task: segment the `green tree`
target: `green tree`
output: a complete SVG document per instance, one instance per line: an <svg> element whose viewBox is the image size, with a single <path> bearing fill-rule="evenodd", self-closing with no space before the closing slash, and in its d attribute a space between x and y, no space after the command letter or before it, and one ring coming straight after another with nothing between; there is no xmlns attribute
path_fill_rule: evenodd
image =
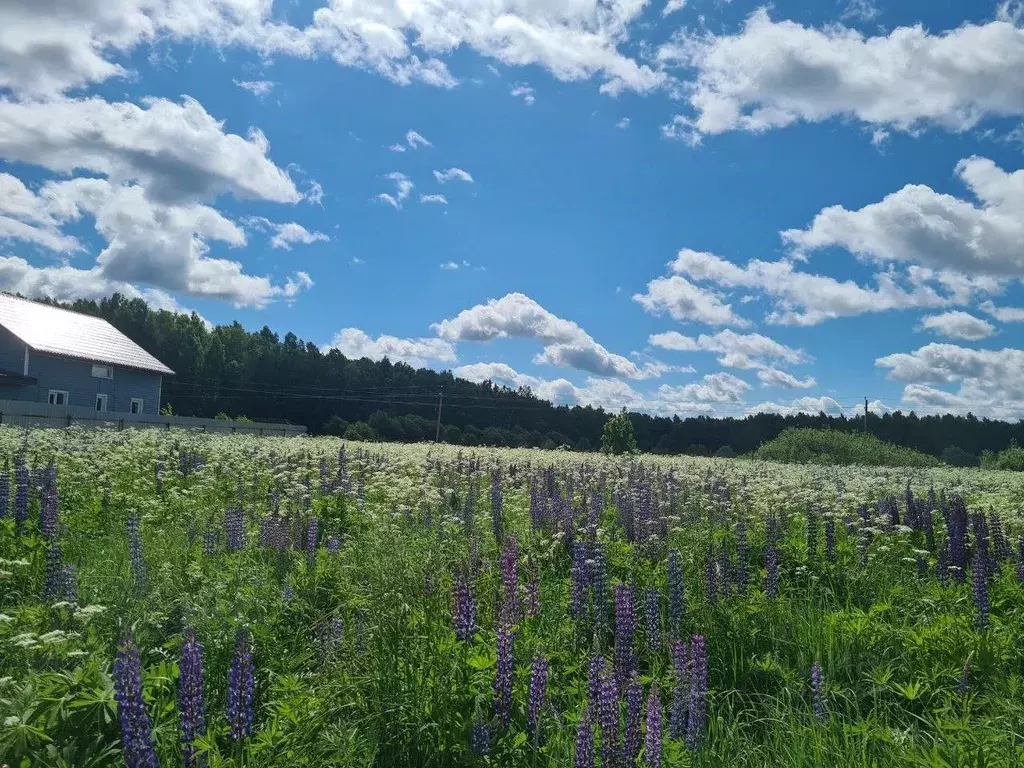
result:
<svg viewBox="0 0 1024 768"><path fill-rule="evenodd" d="M956 446L947 446L940 456L942 462L954 467L971 467L978 466L979 462L978 458Z"/></svg>
<svg viewBox="0 0 1024 768"><path fill-rule="evenodd" d="M602 452L617 455L638 450L633 425L625 407L620 413L610 418L605 424L602 439Z"/></svg>

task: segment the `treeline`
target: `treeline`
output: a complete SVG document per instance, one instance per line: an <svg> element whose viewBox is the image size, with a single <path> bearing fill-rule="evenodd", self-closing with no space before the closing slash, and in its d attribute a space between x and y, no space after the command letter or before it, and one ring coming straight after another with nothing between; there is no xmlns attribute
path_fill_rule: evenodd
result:
<svg viewBox="0 0 1024 768"><path fill-rule="evenodd" d="M597 450L608 414L602 408L555 406L538 398L527 388L514 390L487 382L478 384L455 378L452 373L413 368L403 363L348 359L335 349L326 353L290 332L281 337L267 327L252 333L236 323L208 329L198 316L151 309L141 300L116 295L101 301L75 301L69 308L104 318L178 373L164 380L163 398L175 414L214 417L220 414L257 420L282 420L304 425L314 434L329 432L409 442L435 438L438 393L443 392L440 438L453 444L551 447L564 446L578 450ZM795 415L759 414L743 418L665 417L630 414L640 451L670 454L748 453L788 428L828 428L848 432L863 430L863 419L807 414ZM882 440L936 456L953 446L973 456L1006 448L1014 440L1024 445L1024 424L948 415L920 417L910 411L868 416L868 431Z"/></svg>

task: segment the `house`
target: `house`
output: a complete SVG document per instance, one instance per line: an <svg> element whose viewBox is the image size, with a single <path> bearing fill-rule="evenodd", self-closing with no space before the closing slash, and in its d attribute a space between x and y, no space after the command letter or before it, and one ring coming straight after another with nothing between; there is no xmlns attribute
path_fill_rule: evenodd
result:
<svg viewBox="0 0 1024 768"><path fill-rule="evenodd" d="M175 373L103 319L0 293L0 400L30 401L52 405L94 408L98 412L145 414L159 414L163 376Z"/></svg>

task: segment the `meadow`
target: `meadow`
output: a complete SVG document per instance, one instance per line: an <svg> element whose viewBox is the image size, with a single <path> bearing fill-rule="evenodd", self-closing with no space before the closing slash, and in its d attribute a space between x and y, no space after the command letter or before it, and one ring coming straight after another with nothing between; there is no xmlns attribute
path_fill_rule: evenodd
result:
<svg viewBox="0 0 1024 768"><path fill-rule="evenodd" d="M0 765L17 766L524 766L996 766L1021 764L1024 746L1024 476L978 469L784 465L756 460L605 456L557 451L352 443L330 438L254 438L182 432L21 431L0 427L0 583Z"/></svg>

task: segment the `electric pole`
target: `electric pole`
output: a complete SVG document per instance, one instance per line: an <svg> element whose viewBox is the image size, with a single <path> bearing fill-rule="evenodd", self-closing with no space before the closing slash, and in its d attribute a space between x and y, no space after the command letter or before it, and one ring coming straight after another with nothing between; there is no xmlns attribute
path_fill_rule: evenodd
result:
<svg viewBox="0 0 1024 768"><path fill-rule="evenodd" d="M441 417L441 413L443 398L443 386L439 392L439 397L437 411L437 415L435 437L435 443L439 442L440 425Z"/></svg>
<svg viewBox="0 0 1024 768"><path fill-rule="evenodd" d="M866 434L868 430L868 400L865 396L864 407L864 433Z"/></svg>

